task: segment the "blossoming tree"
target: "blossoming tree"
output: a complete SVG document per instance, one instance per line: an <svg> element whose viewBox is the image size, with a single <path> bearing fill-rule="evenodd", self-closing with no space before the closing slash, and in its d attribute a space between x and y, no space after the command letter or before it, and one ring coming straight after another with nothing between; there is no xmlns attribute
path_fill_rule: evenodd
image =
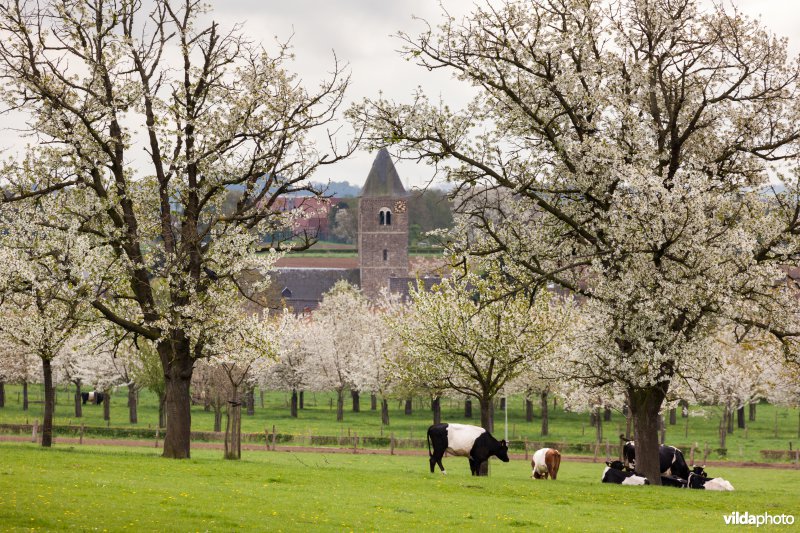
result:
<svg viewBox="0 0 800 533"><path fill-rule="evenodd" d="M769 190L768 164L782 161L784 170L796 164L800 122L798 115L798 63L788 59L786 42L769 34L759 23L721 5L707 6L696 0L565 0L512 0L498 5L482 4L460 22L447 15L437 30L431 27L416 38L402 33L407 57L430 69L445 69L476 89L475 99L459 112L418 93L409 105L380 100L366 102L351 112L357 122L370 125L374 145L396 144L403 153L442 168L456 187L460 220L453 253L500 259L517 289L557 285L582 297L596 348L586 357L587 383L601 385L615 380L625 388L634 419L641 473L658 483L658 415L675 374L722 317L774 332L789 346L799 328L780 317L795 303L773 285L784 275L777 265L796 262L800 224L797 175L777 172L785 189Z"/></svg>
<svg viewBox="0 0 800 533"><path fill-rule="evenodd" d="M280 212L282 195L311 187L306 180L320 165L332 164L354 149L330 142L331 153L320 153L311 137L314 130L323 133L334 120L349 79L335 61L329 78L310 91L286 67L292 56L289 46L280 43L274 54L247 38L238 26L229 32L209 18L206 4L197 0L140 2L50 0L46 2L13 1L0 4L0 74L4 104L26 118L29 129L41 141L26 157L6 168L6 203L58 191L70 191L71 201L53 222L57 225L69 224L107 250L107 260L86 272L70 271L74 277L91 275L94 289L87 299L101 317L155 344L165 376L168 426L163 449L165 458L190 457L190 385L194 361L205 356L204 347L213 331L217 296L258 292L259 286L242 284L243 271L263 271L271 265L270 255L255 256L264 239L277 248L292 215ZM294 245L307 246L315 236L303 233ZM227 202L231 189L237 192L236 202Z"/></svg>

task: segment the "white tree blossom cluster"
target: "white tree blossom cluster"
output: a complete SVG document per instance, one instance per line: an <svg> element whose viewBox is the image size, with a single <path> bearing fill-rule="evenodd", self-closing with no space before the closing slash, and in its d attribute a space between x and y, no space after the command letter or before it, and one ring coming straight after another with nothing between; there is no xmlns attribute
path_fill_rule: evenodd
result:
<svg viewBox="0 0 800 533"><path fill-rule="evenodd" d="M318 309L307 316L295 316L288 312L284 313L278 360L263 381L266 385L293 392L292 415L297 416L296 394L301 391L335 391L337 395L337 420L344 420L345 393L349 390L354 396L354 402L362 391L381 398L383 424L389 424L387 398L394 391L395 381L386 368L387 362L399 356L401 347L386 322L388 317L402 315L403 307L397 296L384 293L377 302L371 302L356 288L344 282L338 282L324 297Z"/></svg>
<svg viewBox="0 0 800 533"><path fill-rule="evenodd" d="M84 0L17 1L0 4L0 69L2 110L15 110L36 140L21 157L3 164L3 220L21 216L32 224L28 249L39 260L51 253L50 274L71 296L64 295L63 302L91 307L93 315L153 344L163 367L168 428L164 443L164 457L190 457L190 382L195 361L221 353L217 345L226 334L227 322L245 298L259 295L279 249L310 246L316 235L293 232L293 220L303 213L284 210L283 196L303 190L315 192L307 180L319 166L331 164L352 153L355 143L334 141L332 130L340 131L336 114L350 80L336 58L327 80L308 90L287 67L293 56L288 44L279 42L272 52L243 34L241 26L228 31L212 20L205 2L158 0L150 3ZM327 153L316 148L315 131L330 133ZM264 246L273 248L273 253L256 254Z"/></svg>
<svg viewBox="0 0 800 533"><path fill-rule="evenodd" d="M579 334L582 353L572 361L588 386L615 383L624 390L634 418L642 472L657 479L657 419L673 381L687 370L717 329L731 320L747 328L765 330L783 341L790 354L798 334L796 288L779 282L800 256L800 190L797 177L800 131L799 64L787 56L787 43L729 6L704 4L696 0L536 0L514 1L480 4L461 21L444 14L443 22L417 36L403 35L406 58L430 69L444 69L476 88L476 97L464 110L454 110L417 92L410 104L371 99L351 112L356 121L369 127L373 144L394 143L402 154L437 166L456 187L458 222L450 250L458 258L476 256L496 265L516 292L555 285L578 296L585 327Z"/></svg>

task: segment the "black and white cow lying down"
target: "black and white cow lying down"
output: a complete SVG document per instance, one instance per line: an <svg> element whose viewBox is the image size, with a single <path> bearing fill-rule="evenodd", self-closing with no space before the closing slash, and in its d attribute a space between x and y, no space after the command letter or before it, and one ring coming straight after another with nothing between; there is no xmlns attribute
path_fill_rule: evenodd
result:
<svg viewBox="0 0 800 533"><path fill-rule="evenodd" d="M660 475L661 485L679 488L701 489L719 491L732 491L735 489L730 482L721 478L708 478L704 468L699 466L693 466L686 479L673 475ZM607 483L613 483L631 485L650 484L647 479L639 475L631 468L627 467L620 461L606 462L607 466L600 481Z"/></svg>
<svg viewBox="0 0 800 533"><path fill-rule="evenodd" d="M688 476L687 482L688 488L718 491L734 491L734 488L730 482L719 477L715 478L709 478L703 467L695 466Z"/></svg>
<svg viewBox="0 0 800 533"><path fill-rule="evenodd" d="M458 456L466 456L469 460L472 475L478 475L480 465L490 457L494 455L504 462L509 461L507 444L505 440L499 441L483 428L471 425L442 423L430 426L427 433L430 459L430 470L432 474L437 463L443 474L447 474L442 464L442 458L446 452Z"/></svg>
<svg viewBox="0 0 800 533"><path fill-rule="evenodd" d="M601 478L601 482L606 483L612 483L626 485L649 485L649 481L644 477L637 475L633 470L626 468L621 461L614 461L610 462L606 462L607 467L605 469Z"/></svg>
<svg viewBox="0 0 800 533"><path fill-rule="evenodd" d="M690 471L682 453L677 447L662 445L659 448L659 457L660 469L662 476L668 476L680 478L684 480L688 478ZM633 440L627 440L623 446L623 456L628 464L635 470L635 444ZM621 434L620 437L624 439Z"/></svg>

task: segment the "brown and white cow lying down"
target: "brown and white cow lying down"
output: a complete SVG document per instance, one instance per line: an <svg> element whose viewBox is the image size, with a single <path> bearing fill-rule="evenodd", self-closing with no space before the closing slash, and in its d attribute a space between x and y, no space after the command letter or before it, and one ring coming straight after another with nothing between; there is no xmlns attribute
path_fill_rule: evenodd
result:
<svg viewBox="0 0 800 533"><path fill-rule="evenodd" d="M550 448L542 448L535 452L531 461L532 471L531 477L535 479L547 479L549 477L556 481L561 459L561 456L558 450Z"/></svg>

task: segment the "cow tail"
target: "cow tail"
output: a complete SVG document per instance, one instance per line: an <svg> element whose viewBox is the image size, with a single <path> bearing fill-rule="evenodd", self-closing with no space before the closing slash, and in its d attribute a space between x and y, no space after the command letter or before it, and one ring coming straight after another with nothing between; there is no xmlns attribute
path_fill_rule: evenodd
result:
<svg viewBox="0 0 800 533"><path fill-rule="evenodd" d="M428 431L427 434L427 442L429 450L429 457L432 457L431 442L430 431Z"/></svg>

